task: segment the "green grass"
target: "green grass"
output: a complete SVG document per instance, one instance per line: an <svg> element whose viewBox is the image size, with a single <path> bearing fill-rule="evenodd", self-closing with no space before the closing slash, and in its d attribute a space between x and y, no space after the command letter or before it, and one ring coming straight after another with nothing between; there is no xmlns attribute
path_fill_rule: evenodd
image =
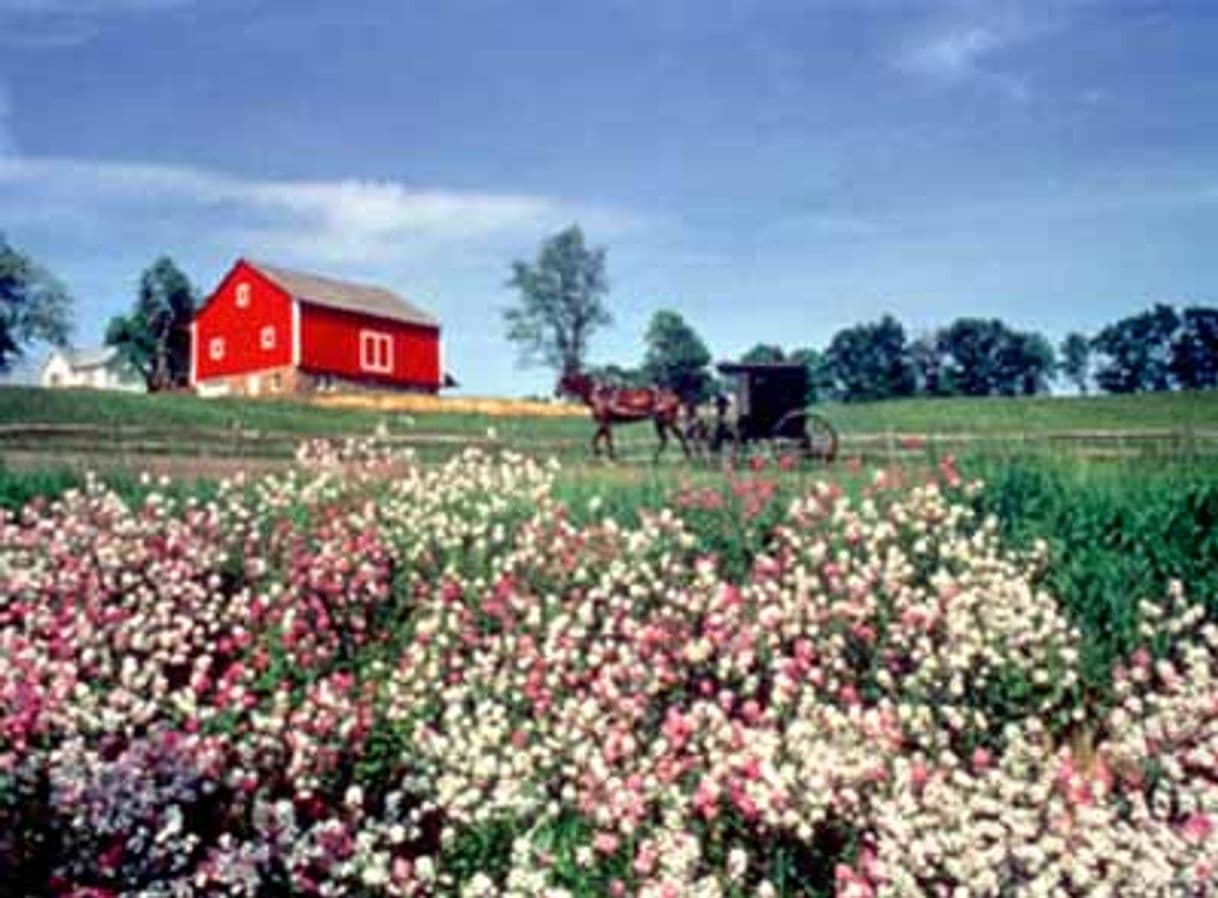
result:
<svg viewBox="0 0 1218 898"><path fill-rule="evenodd" d="M307 435L369 434L383 422L393 432L406 432L414 428L430 432L462 434L484 434L491 425L502 431L513 429L511 419L495 419L488 416L461 414L406 415L366 410L323 408L302 401L286 399L245 400L236 398L203 399L187 394L159 394L145 395L69 389L49 390L25 387L0 387L0 424L30 423L197 429L246 429ZM549 435L582 434L579 420L532 419L527 423Z"/></svg>
<svg viewBox="0 0 1218 898"><path fill-rule="evenodd" d="M963 471L987 482L977 502L980 511L995 514L1010 545L1027 547L1040 538L1048 544L1050 556L1044 586L1061 601L1084 635L1083 675L1090 686L1106 683L1111 665L1126 656L1136 643L1137 601L1163 599L1171 580L1178 580L1192 599L1206 604L1211 614L1218 616L1218 468L1167 464L1155 467L1042 458L1005 461L981 457L965 461Z"/></svg>
<svg viewBox="0 0 1218 898"><path fill-rule="evenodd" d="M1032 434L1084 430L1139 430L1218 429L1218 391L1065 397L908 399L856 404L826 404L820 409L843 434L883 433L888 431L922 433Z"/></svg>
<svg viewBox="0 0 1218 898"><path fill-rule="evenodd" d="M4 387L0 389L0 424L29 423L222 429L235 427L303 435L369 433L383 421L392 433L425 432L483 435L492 427L505 440L587 439L589 422L578 418L514 418L445 413L408 415L359 410L321 408L295 399L202 399L185 394L144 396L81 390L44 390L26 387ZM920 433L1037 433L1078 430L1218 429L1218 391L1205 392L1082 397L912 399L858 404L825 404L818 409L845 435L881 434L890 431ZM623 432L651 440L649 427Z"/></svg>

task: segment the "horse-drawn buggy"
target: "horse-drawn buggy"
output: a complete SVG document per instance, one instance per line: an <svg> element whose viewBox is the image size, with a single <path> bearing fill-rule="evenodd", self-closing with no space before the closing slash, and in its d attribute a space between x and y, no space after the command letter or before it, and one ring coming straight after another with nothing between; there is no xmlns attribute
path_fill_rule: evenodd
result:
<svg viewBox="0 0 1218 898"><path fill-rule="evenodd" d="M652 420L660 441L655 454L657 459L673 435L687 455L721 456L729 452L734 461L757 449L788 458L804 458L830 462L837 456L838 436L826 418L808 409L809 377L807 366L796 363L720 363L719 372L735 384L731 395L721 394L715 397L713 419L709 420L673 392L658 388L631 389L602 383L579 371L564 374L555 393L581 399L587 404L598 427L592 441L593 453L599 455L602 446L612 458L615 454L611 430L615 425Z"/></svg>
<svg viewBox="0 0 1218 898"><path fill-rule="evenodd" d="M838 435L828 420L808 407L809 369L801 363L721 363L717 370L734 384L731 396L716 397L715 419L709 430L709 449L716 454L729 449L737 458L753 449L767 450L777 455L813 459L828 462L837 457Z"/></svg>

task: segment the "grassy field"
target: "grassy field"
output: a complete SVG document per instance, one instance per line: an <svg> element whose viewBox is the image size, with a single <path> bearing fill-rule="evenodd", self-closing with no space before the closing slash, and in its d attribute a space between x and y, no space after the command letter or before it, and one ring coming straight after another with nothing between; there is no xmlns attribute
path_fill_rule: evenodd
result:
<svg viewBox="0 0 1218 898"><path fill-rule="evenodd" d="M304 438L380 435L415 449L425 461L439 461L468 446L515 449L540 457L558 457L571 470L587 467L592 426L577 407L498 400L438 400L432 397L330 396L313 403L301 400L200 399L190 395L130 395L81 390L48 390L0 387L0 464L15 473L94 469L114 475L147 470L186 479L222 477L242 469L284 464ZM1218 392L1207 393L1059 398L924 399L818 407L842 435L839 458L849 465L932 463L947 453L1008 459L1031 456L1137 461L1145 465L1185 462L1204 467L1218 463ZM650 425L617 428L614 436L622 458L637 465L650 462L657 441ZM694 468L717 467L710 459L691 467L672 446L665 457L663 476L689 476ZM595 484L621 477L595 465L589 478ZM414 398L445 411L401 411ZM531 409L548 414L510 414Z"/></svg>
<svg viewBox="0 0 1218 898"><path fill-rule="evenodd" d="M880 433L890 430L901 432L1002 434L1097 430L1170 430L1191 428L1197 430L1218 428L1218 391L1205 392L1071 397L915 399L845 405L825 405L824 412L845 433Z"/></svg>
<svg viewBox="0 0 1218 898"><path fill-rule="evenodd" d="M509 417L460 413L406 414L364 409L324 407L296 400L201 399L188 395L129 395L80 390L47 391L33 388L0 387L0 425L28 423L201 428L242 428L306 435L368 433L382 423L393 433L424 432L479 435L492 428L506 439L535 440L587 437L588 424L578 417ZM1096 430L1150 431L1175 429L1218 430L1218 390L1213 392L1081 397L915 399L859 404L824 404L820 409L845 436L888 433L1006 434Z"/></svg>

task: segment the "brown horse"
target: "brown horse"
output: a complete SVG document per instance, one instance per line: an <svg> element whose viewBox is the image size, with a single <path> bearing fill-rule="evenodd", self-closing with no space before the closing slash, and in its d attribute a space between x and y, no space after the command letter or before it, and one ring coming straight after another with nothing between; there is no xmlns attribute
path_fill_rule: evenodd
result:
<svg viewBox="0 0 1218 898"><path fill-rule="evenodd" d="M690 457L689 447L678 423L682 406L680 398L673 392L658 388L624 388L598 382L589 375L578 372L568 372L562 376L556 388L556 395L580 398L589 408L598 427L592 439L593 455L600 456L599 444L603 439L611 459L616 458L611 429L614 425L635 423L652 419L660 442L653 457L656 461L667 446L669 432L676 437L686 457Z"/></svg>

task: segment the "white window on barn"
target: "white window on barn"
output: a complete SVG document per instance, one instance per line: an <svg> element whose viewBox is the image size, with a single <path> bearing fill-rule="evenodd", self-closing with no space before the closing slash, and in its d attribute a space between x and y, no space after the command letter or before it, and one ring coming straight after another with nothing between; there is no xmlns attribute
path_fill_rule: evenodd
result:
<svg viewBox="0 0 1218 898"><path fill-rule="evenodd" d="M248 308L251 303L251 287L249 283L241 282L236 286L236 304L238 308Z"/></svg>
<svg viewBox="0 0 1218 898"><path fill-rule="evenodd" d="M260 340L261 348L266 351L274 350L276 343L276 334L274 326L269 325L262 328L260 335Z"/></svg>
<svg viewBox="0 0 1218 898"><path fill-rule="evenodd" d="M389 334L363 329L360 333L360 366L362 370L377 373L392 373L393 365L392 339Z"/></svg>
<svg viewBox="0 0 1218 898"><path fill-rule="evenodd" d="M209 356L212 361L219 361L223 359L225 355L225 341L223 337L213 337L209 343Z"/></svg>

